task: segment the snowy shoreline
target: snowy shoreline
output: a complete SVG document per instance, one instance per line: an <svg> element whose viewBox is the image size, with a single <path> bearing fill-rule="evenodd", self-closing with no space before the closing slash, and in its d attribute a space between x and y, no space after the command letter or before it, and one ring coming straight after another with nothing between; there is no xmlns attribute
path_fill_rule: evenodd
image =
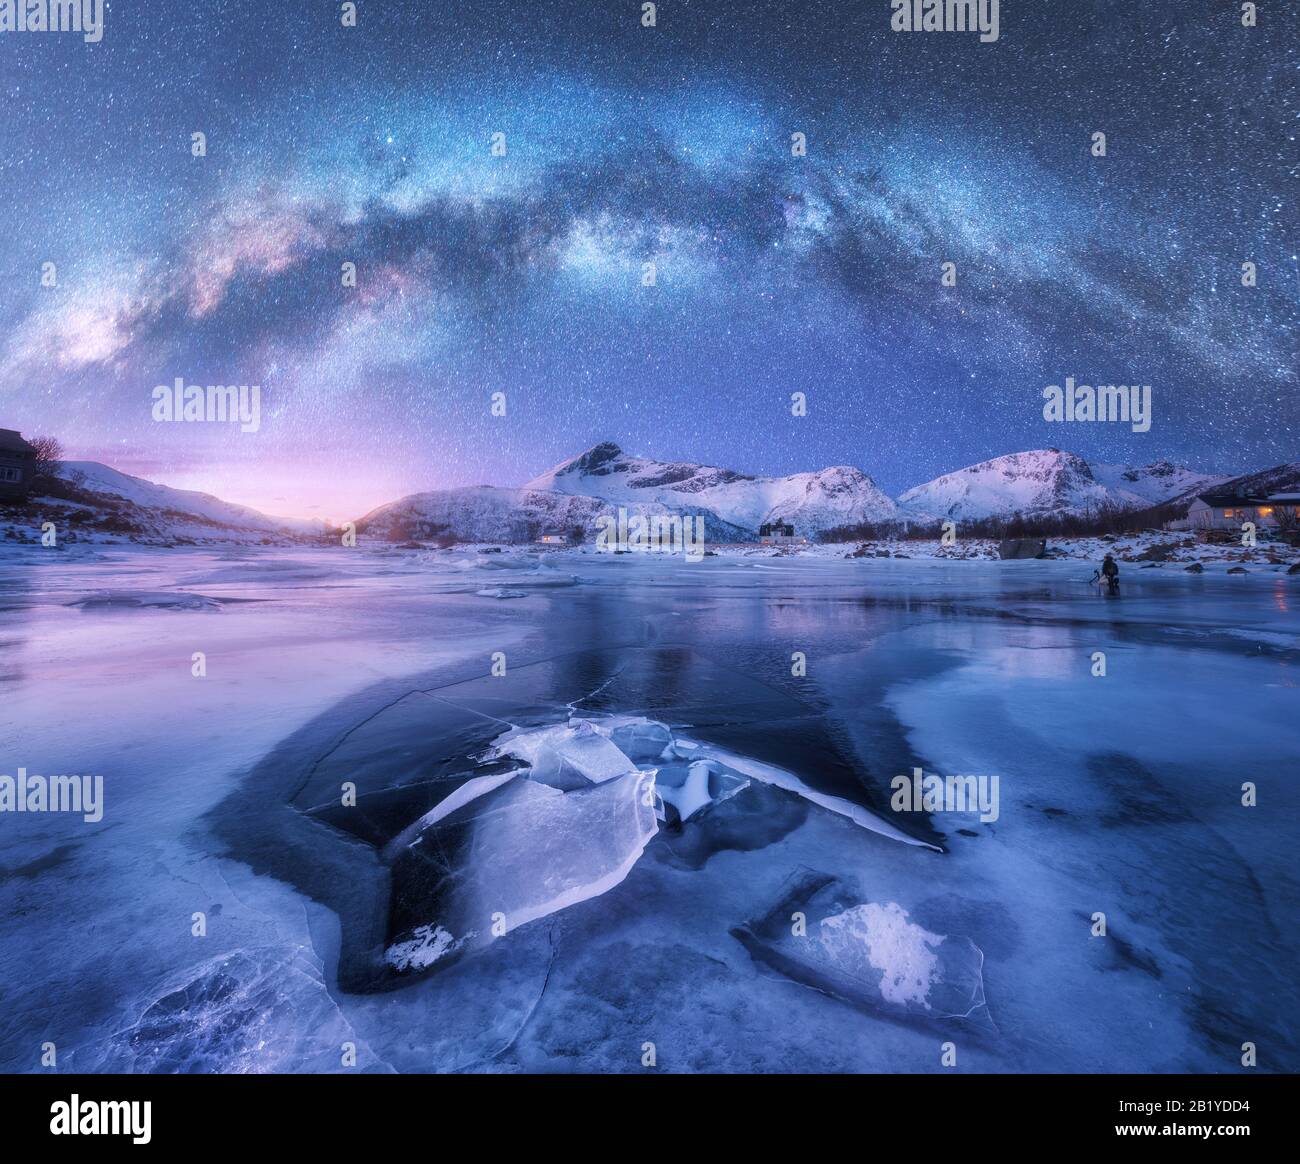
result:
<svg viewBox="0 0 1300 1164"><path fill-rule="evenodd" d="M456 561L475 555L558 565L563 562L635 559L698 569L702 562L684 560L680 552L605 552L592 544L552 545L530 543L472 542L443 546L431 541L394 542L362 536L353 548L330 541L304 539L270 544L262 537L246 541L217 538L176 543L163 540L140 540L93 531L70 536L51 548L39 545L39 539L8 533L0 539L10 563L55 562L61 554L82 558L97 551L113 549L194 552L224 550L271 557L290 552L410 558L422 561ZM1184 570L1199 565L1208 572L1242 567L1246 573L1300 573L1300 548L1280 541L1263 542L1255 547L1198 541L1193 534L1175 531L1151 531L1142 534L1048 538L1043 560L1070 560L1098 564L1111 553L1130 575L1138 569ZM837 561L1000 562L997 539L960 539L949 546L936 539L883 539L838 543L814 543L776 546L750 542L705 543L703 559L803 561ZM1009 570L1023 565L1023 561L1010 561Z"/></svg>

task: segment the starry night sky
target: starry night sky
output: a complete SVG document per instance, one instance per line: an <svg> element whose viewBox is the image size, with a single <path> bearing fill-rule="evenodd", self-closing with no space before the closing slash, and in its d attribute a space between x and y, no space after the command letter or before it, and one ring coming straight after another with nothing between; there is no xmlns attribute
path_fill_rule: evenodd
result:
<svg viewBox="0 0 1300 1164"><path fill-rule="evenodd" d="M602 439L641 454L774 474L852 463L891 493L987 457L1052 444L1095 459L1143 463L1166 457L1209 471L1248 471L1300 456L1300 270L1296 196L1300 26L1294 4L1262 0L1254 30L1228 0L1002 0L1001 35L891 33L888 0L662 0L655 29L641 27L639 0L360 0L358 28L342 28L334 0L116 0L98 46L73 35L0 34L0 426L60 436L71 455L277 512L348 518L409 491L475 483L516 484ZM262 431L151 422L152 388L182 375L188 383L260 383ZM1151 383L1153 427L1044 423L1041 390L1071 375L1086 383ZM58 288L39 286L44 261L58 263ZM958 263L958 287L940 287L942 262ZM1241 286L1242 261L1258 264L1259 287ZM357 289L340 286L342 262L358 264ZM1107 133L1108 157L1090 156L1092 131ZM790 416L793 391L807 392L809 416ZM191 157L193 131L207 134L208 157ZM794 131L807 134L807 157L790 156ZM495 391L507 393L506 418L488 412ZM657 286L642 287L643 262L656 262ZM491 156L496 131L506 134L507 157Z"/></svg>

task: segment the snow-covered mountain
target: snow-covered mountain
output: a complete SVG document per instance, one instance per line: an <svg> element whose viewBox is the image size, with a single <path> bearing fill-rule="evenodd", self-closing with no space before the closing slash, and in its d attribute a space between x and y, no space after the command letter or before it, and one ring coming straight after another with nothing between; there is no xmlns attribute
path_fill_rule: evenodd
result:
<svg viewBox="0 0 1300 1164"><path fill-rule="evenodd" d="M630 455L608 441L566 461L528 483L523 489L599 498L623 506L659 505L669 512L700 514L752 534L764 523L781 520L790 524L801 534L813 534L831 527L892 520L897 505L860 469L840 466L782 477L749 476L730 469L679 462L662 462Z"/></svg>
<svg viewBox="0 0 1300 1164"><path fill-rule="evenodd" d="M1140 467L1090 463L1074 454L1050 448L1008 455L957 471L905 492L895 503L861 469L839 466L782 477L751 476L731 469L686 462L662 462L629 454L607 441L565 461L516 490L484 486L416 494L377 509L359 521L359 530L382 536L446 536L464 540L526 541L545 531L565 534L579 526L589 535L597 518L624 506L630 513L703 515L709 540L750 540L764 524L782 520L809 537L835 527L890 523L897 520L978 519L990 517L1080 515L1111 510L1142 509L1196 492L1222 480L1163 461Z"/></svg>
<svg viewBox="0 0 1300 1164"><path fill-rule="evenodd" d="M897 499L903 516L921 519L977 520L990 517L1083 515L1102 511L1143 509L1172 500L1222 481L1220 477L1198 473L1164 460L1140 467L1089 463L1075 454L1049 448L1001 456L942 476L905 492Z"/></svg>
<svg viewBox="0 0 1300 1164"><path fill-rule="evenodd" d="M1164 460L1137 467L1120 465L1092 464L1091 468L1095 479L1127 502L1131 499L1131 508L1159 505L1197 493L1218 485L1225 480L1224 476L1201 473Z"/></svg>
<svg viewBox="0 0 1300 1164"><path fill-rule="evenodd" d="M120 509L143 511L140 515L150 527L192 519L199 525L243 531L307 534L320 533L327 527L317 519L301 519L269 516L251 508L224 501L209 494L162 485L124 473L98 462L88 461L64 461L56 474L73 488L74 493L111 503Z"/></svg>
<svg viewBox="0 0 1300 1164"><path fill-rule="evenodd" d="M547 532L566 533L575 526L589 527L605 508L597 501L528 490L477 486L412 494L374 509L356 522L359 533L393 539L451 537L463 541L530 541Z"/></svg>
<svg viewBox="0 0 1300 1164"><path fill-rule="evenodd" d="M451 537L460 541L509 542L534 541L543 534L556 533L566 537L574 530L581 530L583 540L592 539L598 517L615 514L619 504L625 504L630 514L670 514L681 511L655 502L611 503L602 498L529 488L514 489L489 486L470 487L413 494L373 510L357 521L357 532L392 539ZM728 541L746 538L751 532L722 522L709 513L705 515L705 536L710 541Z"/></svg>

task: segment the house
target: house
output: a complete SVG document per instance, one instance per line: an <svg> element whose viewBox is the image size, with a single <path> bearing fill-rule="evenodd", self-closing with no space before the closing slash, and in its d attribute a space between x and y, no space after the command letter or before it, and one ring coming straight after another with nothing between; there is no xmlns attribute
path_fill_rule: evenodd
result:
<svg viewBox="0 0 1300 1164"><path fill-rule="evenodd" d="M539 542L545 544L564 544L567 540L564 534L556 532L543 532L539 538Z"/></svg>
<svg viewBox="0 0 1300 1164"><path fill-rule="evenodd" d="M795 532L793 525L777 521L772 523L765 523L760 526L759 533L761 544L771 544L776 545L791 544L796 541ZM803 541L807 539L797 539Z"/></svg>
<svg viewBox="0 0 1300 1164"><path fill-rule="evenodd" d="M1248 496L1211 492L1198 495L1190 505L1187 514L1187 525L1194 530L1226 530L1239 531L1244 523L1250 522L1259 527L1293 526L1300 517L1300 494L1290 493Z"/></svg>
<svg viewBox="0 0 1300 1164"><path fill-rule="evenodd" d="M16 430L0 429L0 499L23 499L28 495L34 479L36 451Z"/></svg>

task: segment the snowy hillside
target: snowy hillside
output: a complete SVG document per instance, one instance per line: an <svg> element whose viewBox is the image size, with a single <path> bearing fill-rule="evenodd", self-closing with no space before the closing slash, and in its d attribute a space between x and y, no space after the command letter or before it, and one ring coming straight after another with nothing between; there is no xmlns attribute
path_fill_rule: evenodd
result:
<svg viewBox="0 0 1300 1164"><path fill-rule="evenodd" d="M1131 506L1136 508L1163 504L1216 486L1224 480L1223 476L1198 472L1162 459L1144 466L1134 467L1119 465L1091 464L1091 470L1095 479L1118 497L1131 500Z"/></svg>
<svg viewBox="0 0 1300 1164"><path fill-rule="evenodd" d="M196 517L204 521L234 528L274 532L317 533L326 527L320 520L268 516L253 509L228 502L202 492L178 489L126 474L101 463L89 461L64 461L57 474L80 490L93 495L120 498L134 506Z"/></svg>
<svg viewBox="0 0 1300 1164"><path fill-rule="evenodd" d="M661 462L626 454L614 443L601 443L529 482L524 488L599 498L619 504L656 504L672 512L713 514L722 522L753 534L765 522L782 520L793 525L798 533L811 534L836 526L888 520L895 516L896 504L861 470L843 465L784 477L753 477L728 469L689 463Z"/></svg>
<svg viewBox="0 0 1300 1164"><path fill-rule="evenodd" d="M59 544L81 542L134 543L167 546L236 543L252 545L282 543L327 532L327 525L318 519L296 519L270 516L201 492L173 488L123 473L96 461L64 461L58 468L55 481L28 501L0 506L0 540L31 543L38 540L47 521L58 530Z"/></svg>
<svg viewBox="0 0 1300 1164"><path fill-rule="evenodd" d="M1055 449L1042 449L998 457L940 477L902 493L898 504L907 517L976 520L989 517L1083 515L1108 509L1133 510L1160 504L1218 482L1221 478L1195 472L1163 460L1140 468L1121 465L1092 465L1075 454Z"/></svg>

